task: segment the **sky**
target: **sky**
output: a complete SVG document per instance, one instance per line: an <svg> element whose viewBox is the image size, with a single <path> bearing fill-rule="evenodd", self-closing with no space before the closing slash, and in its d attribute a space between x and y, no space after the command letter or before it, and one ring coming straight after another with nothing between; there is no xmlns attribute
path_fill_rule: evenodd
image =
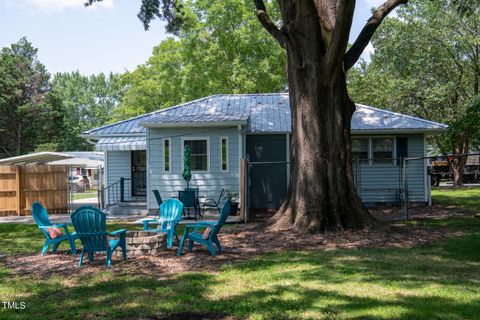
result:
<svg viewBox="0 0 480 320"><path fill-rule="evenodd" d="M123 72L127 70L134 70L136 66L145 62L151 54L153 48L169 35L165 33L164 24L157 20L152 23L149 31L145 31L142 25L136 16L140 6L140 0L104 0L93 7L87 8L83 6L84 0L0 0L0 47L9 46L25 36L38 50L38 57L50 73L78 71L84 74L90 74L104 72ZM351 36L352 42L370 16L370 9L380 4L385 0L357 0L357 4Z"/></svg>

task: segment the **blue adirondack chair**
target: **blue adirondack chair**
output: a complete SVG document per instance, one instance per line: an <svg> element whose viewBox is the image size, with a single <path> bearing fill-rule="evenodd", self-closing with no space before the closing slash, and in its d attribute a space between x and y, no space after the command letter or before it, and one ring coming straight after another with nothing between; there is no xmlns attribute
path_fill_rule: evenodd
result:
<svg viewBox="0 0 480 320"><path fill-rule="evenodd" d="M183 237L181 239L178 251L177 256L180 256L182 251L185 240L189 240L188 247L188 252L191 252L194 244L196 242L203 245L207 247L212 256L216 256L216 251L214 245L217 247L218 253L222 253L222 248L219 240L217 235L221 228L225 222L229 214L231 205L230 201L227 200L223 206L221 210L220 216L217 222L198 222L194 224L190 224L186 225ZM202 228L209 228L209 232L207 236L199 230Z"/></svg>
<svg viewBox="0 0 480 320"><path fill-rule="evenodd" d="M32 206L32 215L39 228L40 228L45 236L46 240L43 246L41 253L42 257L46 252L51 244L53 246L52 253L56 252L57 249L60 243L66 240L68 240L72 254L76 254L75 240L77 237L76 233L70 233L68 229L67 224L52 224L49 219L47 210L41 203L35 202ZM51 237L48 231L51 228L63 229L64 233L62 235L54 238Z"/></svg>
<svg viewBox="0 0 480 320"><path fill-rule="evenodd" d="M84 253L87 253L89 261L93 262L95 252L106 252L106 262L107 268L110 268L112 253L120 246L122 250L124 259L127 259L126 250L126 229L122 229L109 233L106 230L106 214L96 208L88 206L82 206L73 213L71 215L71 219L77 233L78 238L82 241L83 247L80 257L79 266L83 264ZM109 239L109 237L119 237L114 239Z"/></svg>
<svg viewBox="0 0 480 320"><path fill-rule="evenodd" d="M166 233L167 235L167 248L170 249L173 243L173 237L175 236L178 244L178 236L176 232L176 227L181 218L183 211L184 204L176 199L169 199L160 204L159 215L159 219L149 219L143 221L144 225L144 230L146 231ZM151 228L149 223L156 223L158 228Z"/></svg>

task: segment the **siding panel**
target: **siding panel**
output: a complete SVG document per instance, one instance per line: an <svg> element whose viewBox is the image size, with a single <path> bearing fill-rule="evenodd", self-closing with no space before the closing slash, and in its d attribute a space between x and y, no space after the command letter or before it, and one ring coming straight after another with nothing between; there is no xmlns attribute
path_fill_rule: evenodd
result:
<svg viewBox="0 0 480 320"><path fill-rule="evenodd" d="M109 185L119 181L121 177L127 178L131 178L131 151L106 151L106 156L107 166L106 164L108 181L107 182Z"/></svg>
<svg viewBox="0 0 480 320"><path fill-rule="evenodd" d="M364 163L359 165L359 169L354 167L354 174L357 185L357 190L363 202L367 203L386 202L399 202L399 191L401 188L402 174L400 165L388 165L368 164ZM409 161L407 167L407 190L409 201L416 202L424 202L426 198L425 191L425 160L419 160ZM401 135L408 138L408 157L422 157L424 153L424 142L422 133L415 135Z"/></svg>
<svg viewBox="0 0 480 320"><path fill-rule="evenodd" d="M147 142L147 148L149 148L148 161L149 165L149 192L157 188L160 192L161 196L165 199L178 196L178 191L182 190L187 186L182 176L183 164L183 159L182 138L187 139L189 137L209 137L210 165L210 172L192 173L192 179L189 184L193 187L198 187L200 195L206 195L217 200L222 188L230 188L235 192L239 193L239 146L238 131L237 127L217 129L219 128L192 128L188 129L184 128L180 129L176 128L149 129L149 139ZM228 137L229 161L228 172L221 172L220 167L220 137ZM164 174L163 165L163 138L171 138L171 172ZM153 197L149 197L148 209L157 209L157 205Z"/></svg>

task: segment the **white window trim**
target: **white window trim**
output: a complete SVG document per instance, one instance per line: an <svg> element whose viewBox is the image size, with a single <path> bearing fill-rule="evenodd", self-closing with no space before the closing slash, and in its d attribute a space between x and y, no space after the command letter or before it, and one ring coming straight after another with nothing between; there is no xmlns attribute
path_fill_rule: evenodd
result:
<svg viewBox="0 0 480 320"><path fill-rule="evenodd" d="M229 150L229 137L227 136L223 136L219 137L219 144L220 150L219 148L220 160L220 171L223 172L228 172L229 170L230 165ZM223 152L222 146L222 142L225 138L226 142L226 170L223 169L223 159L222 150Z"/></svg>
<svg viewBox="0 0 480 320"><path fill-rule="evenodd" d="M207 142L207 170L205 171L192 170L191 172L194 173L209 173L210 171L210 153L211 155L210 148L210 137L206 136L208 137L182 137L181 142L181 151L180 156L182 160L182 171L183 173L184 166L183 159L183 155L185 143L186 140L206 140Z"/></svg>
<svg viewBox="0 0 480 320"><path fill-rule="evenodd" d="M163 165L163 172L166 173L170 173L172 170L172 147L171 138L164 138L162 143L163 143L162 147L163 153L163 157L162 161ZM169 160L168 158L169 164L169 170L166 170L165 167L165 142L168 141L169 143Z"/></svg>

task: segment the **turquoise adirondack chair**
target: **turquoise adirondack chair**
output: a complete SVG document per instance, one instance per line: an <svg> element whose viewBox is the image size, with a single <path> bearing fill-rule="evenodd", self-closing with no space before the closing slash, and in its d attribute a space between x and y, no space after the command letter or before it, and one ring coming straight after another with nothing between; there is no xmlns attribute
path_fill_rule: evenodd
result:
<svg viewBox="0 0 480 320"><path fill-rule="evenodd" d="M216 256L216 251L214 245L217 247L218 253L222 253L222 248L219 240L217 235L221 228L225 222L229 214L231 205L230 201L227 200L223 206L221 210L220 216L217 222L198 222L194 224L190 224L186 225L183 237L181 239L178 251L177 256L180 256L182 251L185 240L189 240L188 248L188 252L191 252L195 241L207 247L212 256ZM208 234L200 232L200 228L208 228L209 230Z"/></svg>
<svg viewBox="0 0 480 320"><path fill-rule="evenodd" d="M176 199L168 199L161 204L159 210L159 219L148 219L143 221L145 231L158 232L167 234L167 248L170 249L173 243L173 237L175 236L178 244L178 236L176 232L176 227L181 218L183 211L184 204ZM151 228L149 223L156 223L158 228Z"/></svg>
<svg viewBox="0 0 480 320"><path fill-rule="evenodd" d="M68 240L72 254L76 254L75 240L77 237L76 233L70 233L68 229L67 224L52 224L49 219L47 209L39 202L35 202L32 206L32 215L39 228L40 228L45 236L46 240L44 244L41 253L41 257L45 254L48 249L50 245L53 245L52 253L56 252L57 249L60 243L66 240ZM52 237L52 231L56 231L59 235L56 237ZM58 229L62 229L64 231L62 234L58 233Z"/></svg>
<svg viewBox="0 0 480 320"><path fill-rule="evenodd" d="M106 252L106 262L107 268L110 268L111 263L112 253L120 246L122 250L124 259L127 259L126 248L126 229L122 229L109 233L106 230L106 214L96 208L88 206L82 206L73 213L71 215L71 219L77 233L78 238L82 241L83 247L80 257L79 266L83 264L84 253L88 253L88 258L90 262L94 262L94 254L97 252ZM109 237L119 237L114 239L109 239Z"/></svg>

